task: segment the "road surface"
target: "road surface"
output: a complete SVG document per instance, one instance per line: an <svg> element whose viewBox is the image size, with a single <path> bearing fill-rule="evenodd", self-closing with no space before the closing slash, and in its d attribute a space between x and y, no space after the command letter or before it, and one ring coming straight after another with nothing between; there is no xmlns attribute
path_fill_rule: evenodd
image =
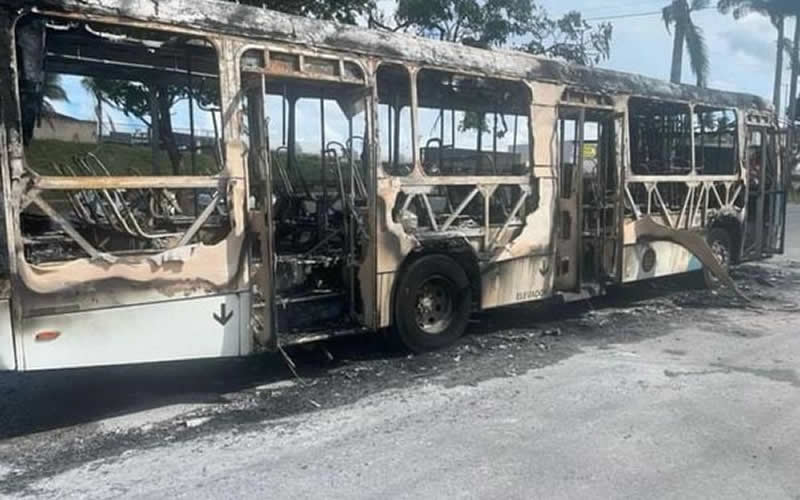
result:
<svg viewBox="0 0 800 500"><path fill-rule="evenodd" d="M800 300L800 209L791 206L788 255L737 269L734 277L758 307L747 307L726 294L686 288L687 280L672 280L621 290L611 298L550 309L526 306L479 315L465 340L448 350L419 357L385 352L381 343L369 337L328 343L322 348L292 352L301 378L296 380L274 356L238 361L189 363L25 375L0 375L0 494L10 497L76 498L641 498L800 498L800 314L792 310Z"/></svg>

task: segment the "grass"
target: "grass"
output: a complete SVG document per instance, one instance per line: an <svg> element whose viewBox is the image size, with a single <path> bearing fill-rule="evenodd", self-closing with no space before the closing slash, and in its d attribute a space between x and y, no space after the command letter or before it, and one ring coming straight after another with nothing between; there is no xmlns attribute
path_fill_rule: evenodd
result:
<svg viewBox="0 0 800 500"><path fill-rule="evenodd" d="M92 144L60 141L56 140L34 140L27 149L26 156L29 167L41 175L58 175L53 164L75 166L72 159L77 156L84 156L89 153L96 155L109 171L111 175L152 175L154 171L151 148L145 145L131 145L104 143L100 144ZM218 170L213 156L206 153L196 154L196 175L211 174ZM161 175L172 175L172 166L166 152L161 151L157 163ZM183 152L183 170L180 174L188 176L191 172L191 155L187 152ZM87 175L83 172L78 171L78 175Z"/></svg>
<svg viewBox="0 0 800 500"><path fill-rule="evenodd" d="M800 203L800 190L794 188L794 186L790 186L789 190L789 197L788 195L789 202L797 204L798 203Z"/></svg>
<svg viewBox="0 0 800 500"><path fill-rule="evenodd" d="M96 155L109 171L111 175L152 175L154 171L151 148L146 145L131 145L107 143L93 144L48 140L34 140L25 153L29 167L41 175L59 175L53 164L68 165L75 169L73 158L85 156L89 153ZM296 157L298 169L302 172L307 182L312 186L321 184L320 155L299 153ZM217 172L216 162L211 154L201 153L196 156L196 173L209 175ZM161 151L157 162L161 175L172 175L172 166L166 152ZM189 175L191 167L191 155L187 152L183 152L183 175ZM329 168L327 182L330 187L336 185L333 168ZM277 158L281 165L286 165L286 154L278 154ZM78 175L86 175L84 171L76 171ZM332 167L332 160L329 160L328 167ZM342 162L346 173L346 162Z"/></svg>

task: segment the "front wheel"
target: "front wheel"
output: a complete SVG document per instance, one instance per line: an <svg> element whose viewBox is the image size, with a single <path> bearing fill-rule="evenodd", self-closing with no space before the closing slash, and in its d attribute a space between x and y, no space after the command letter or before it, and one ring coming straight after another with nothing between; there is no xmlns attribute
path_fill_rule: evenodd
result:
<svg viewBox="0 0 800 500"><path fill-rule="evenodd" d="M726 230L718 228L712 228L707 237L708 244L714 255L722 267L727 271L730 267L732 254L732 245L730 237ZM716 289L720 287L720 281L709 269L704 268L703 272L706 285L710 289Z"/></svg>
<svg viewBox="0 0 800 500"><path fill-rule="evenodd" d="M443 255L427 255L411 263L400 278L395 294L393 332L405 347L414 352L423 352L444 347L452 343L462 336L466 329L470 313L471 297L468 278L463 268L452 259Z"/></svg>

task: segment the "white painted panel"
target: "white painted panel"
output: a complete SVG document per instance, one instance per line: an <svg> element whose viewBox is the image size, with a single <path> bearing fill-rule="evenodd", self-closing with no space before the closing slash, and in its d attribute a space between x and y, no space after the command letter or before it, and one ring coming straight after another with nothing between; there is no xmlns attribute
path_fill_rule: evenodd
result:
<svg viewBox="0 0 800 500"><path fill-rule="evenodd" d="M496 263L483 272L481 276L482 295L481 304L483 310L501 306L543 299L550 297L553 291L555 262L552 256L532 255L525 257Z"/></svg>
<svg viewBox="0 0 800 500"><path fill-rule="evenodd" d="M11 321L10 306L9 300L0 300L0 370L14 370L16 367L14 350L13 333Z"/></svg>
<svg viewBox="0 0 800 500"><path fill-rule="evenodd" d="M378 274L377 279L377 294L376 296L379 319L378 327L383 328L391 325L392 312L391 309L392 303L391 298L396 274L395 272Z"/></svg>
<svg viewBox="0 0 800 500"><path fill-rule="evenodd" d="M22 336L23 354L20 360L21 368L26 370L47 369L148 362L242 355L241 328L247 327L248 318L243 318L242 298L237 294L219 296L199 298L30 318L23 320ZM34 336L41 331L57 331L61 333L55 340L37 341ZM228 320L223 326L219 320L223 312Z"/></svg>
<svg viewBox="0 0 800 500"><path fill-rule="evenodd" d="M629 282L700 270L702 266L697 258L683 246L669 241L654 241L647 244L625 245L623 255L623 282ZM649 271L645 271L642 266L642 262L644 254L648 248L652 248L656 255L655 266Z"/></svg>
<svg viewBox="0 0 800 500"><path fill-rule="evenodd" d="M252 298L250 293L238 293L239 301L239 317L244 319L239 322L239 355L244 355L251 354L254 350L254 340L250 326L251 310L251 304Z"/></svg>

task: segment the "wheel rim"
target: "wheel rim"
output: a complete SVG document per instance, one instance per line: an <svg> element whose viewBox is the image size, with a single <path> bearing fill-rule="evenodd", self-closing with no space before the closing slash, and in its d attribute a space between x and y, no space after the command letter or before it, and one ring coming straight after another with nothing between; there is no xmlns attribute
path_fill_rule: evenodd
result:
<svg viewBox="0 0 800 500"><path fill-rule="evenodd" d="M416 297L416 305L415 309L417 326L425 333L434 335L439 334L447 329L453 321L454 309L453 305L455 293L454 285L448 280L438 276L429 278L419 287Z"/></svg>
<svg viewBox="0 0 800 500"><path fill-rule="evenodd" d="M728 268L729 258L729 251L727 247L721 241L717 240L711 244L711 249L714 255L718 261L724 268Z"/></svg>
<svg viewBox="0 0 800 500"><path fill-rule="evenodd" d="M718 240L713 240L710 246L712 252L717 261L719 262L723 269L728 269L729 265L730 252L725 244ZM715 284L719 282L719 278L712 273L708 273L708 276L711 282Z"/></svg>

